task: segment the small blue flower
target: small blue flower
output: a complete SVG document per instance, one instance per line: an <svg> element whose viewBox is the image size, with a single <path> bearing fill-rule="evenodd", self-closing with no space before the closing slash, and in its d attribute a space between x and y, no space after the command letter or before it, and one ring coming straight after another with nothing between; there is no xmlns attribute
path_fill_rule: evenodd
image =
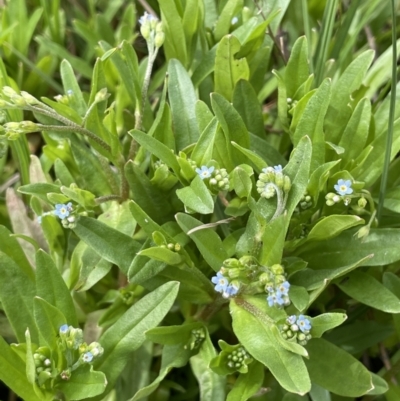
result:
<svg viewBox="0 0 400 401"><path fill-rule="evenodd" d="M271 293L267 298L268 305L271 307L276 306L282 306L284 303L285 302L283 298L282 297L283 294L278 290L278 291Z"/></svg>
<svg viewBox="0 0 400 401"><path fill-rule="evenodd" d="M236 17L233 17L231 21L231 25L235 25L238 21L238 17L234 16Z"/></svg>
<svg viewBox="0 0 400 401"><path fill-rule="evenodd" d="M229 284L225 290L222 294L222 295L224 298L228 298L233 296L236 295L239 289L240 288L232 284Z"/></svg>
<svg viewBox="0 0 400 401"><path fill-rule="evenodd" d="M65 324L61 326L59 330L60 334L66 334L68 332L69 328L70 327L66 324Z"/></svg>
<svg viewBox="0 0 400 401"><path fill-rule="evenodd" d="M229 284L229 283L228 279L223 276L221 272L217 272L217 275L212 277L211 281L215 284L215 289L217 292L224 293L226 290Z"/></svg>
<svg viewBox="0 0 400 401"><path fill-rule="evenodd" d="M72 96L73 94L73 92L70 88L68 91L67 89L67 94L68 96Z"/></svg>
<svg viewBox="0 0 400 401"><path fill-rule="evenodd" d="M278 166L274 166L275 173L276 172L282 172L283 169L281 165L276 165Z"/></svg>
<svg viewBox="0 0 400 401"><path fill-rule="evenodd" d="M196 167L196 172L201 178L202 179L210 178L215 168L212 166L208 168L207 166L202 166L201 169L197 168Z"/></svg>
<svg viewBox="0 0 400 401"><path fill-rule="evenodd" d="M288 316L288 318L286 320L289 325L292 325L296 323L297 316L295 315L290 315L292 316Z"/></svg>
<svg viewBox="0 0 400 401"><path fill-rule="evenodd" d="M56 204L54 214L61 219L67 218L72 210L72 203L70 202L67 204Z"/></svg>
<svg viewBox="0 0 400 401"><path fill-rule="evenodd" d="M344 195L348 195L353 193L353 189L351 187L352 183L351 180L347 180L339 179L336 185L334 185L334 187L338 194L344 196Z"/></svg>
<svg viewBox="0 0 400 401"><path fill-rule="evenodd" d="M142 25L146 22L150 22L154 20L157 20L157 18L153 16L153 15L146 12L145 11L144 15L139 18L139 22L141 26Z"/></svg>
<svg viewBox="0 0 400 401"><path fill-rule="evenodd" d="M82 358L83 362L89 363L90 362L93 360L93 354L90 352L86 352L86 353L82 355Z"/></svg>
<svg viewBox="0 0 400 401"><path fill-rule="evenodd" d="M309 320L303 315L299 315L298 319L297 317L297 322L296 322L300 330L304 333L308 333L311 328L311 324Z"/></svg>
<svg viewBox="0 0 400 401"><path fill-rule="evenodd" d="M282 283L278 286L278 289L282 295L288 295L288 292L290 287L290 283L287 281L286 281Z"/></svg>

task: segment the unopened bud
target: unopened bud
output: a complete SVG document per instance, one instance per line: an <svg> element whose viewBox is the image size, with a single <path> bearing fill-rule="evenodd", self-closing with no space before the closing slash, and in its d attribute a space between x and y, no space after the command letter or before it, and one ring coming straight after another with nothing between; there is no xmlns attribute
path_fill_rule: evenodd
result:
<svg viewBox="0 0 400 401"><path fill-rule="evenodd" d="M17 93L14 89L9 86L4 86L2 89L3 94L11 98L13 96L17 95Z"/></svg>
<svg viewBox="0 0 400 401"><path fill-rule="evenodd" d="M95 97L95 101L96 103L99 102L106 100L108 97L107 89L105 87L98 92L96 93Z"/></svg>
<svg viewBox="0 0 400 401"><path fill-rule="evenodd" d="M156 48L160 48L163 44L165 39L165 35L164 32L160 31L162 32L156 32L154 44L155 44Z"/></svg>
<svg viewBox="0 0 400 401"><path fill-rule="evenodd" d="M21 91L21 95L29 105L33 105L41 103L36 99L36 98L27 92L23 91Z"/></svg>
<svg viewBox="0 0 400 401"><path fill-rule="evenodd" d="M287 193L290 191L291 187L291 181L289 177L288 176L284 176L284 180L283 187L284 192Z"/></svg>
<svg viewBox="0 0 400 401"><path fill-rule="evenodd" d="M362 199L361 197L358 201L358 206L362 208L365 208L367 204L367 200L366 199L362 197Z"/></svg>

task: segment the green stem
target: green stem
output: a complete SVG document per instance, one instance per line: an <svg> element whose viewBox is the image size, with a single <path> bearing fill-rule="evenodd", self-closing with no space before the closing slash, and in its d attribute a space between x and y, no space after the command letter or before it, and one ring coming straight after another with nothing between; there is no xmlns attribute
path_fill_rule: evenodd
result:
<svg viewBox="0 0 400 401"><path fill-rule="evenodd" d="M378 209L377 214L378 224L381 220L387 184L389 167L391 155L393 136L394 116L395 112L396 98L397 72L397 39L396 18L395 1L391 0L392 22L392 52L393 56L392 61L392 82L390 104L388 127L388 132L387 136L385 157L382 176L379 196Z"/></svg>
<svg viewBox="0 0 400 401"><path fill-rule="evenodd" d="M67 125L47 125L37 124L38 128L43 131L66 132L77 132L86 136L94 141L104 148L106 151L111 152L111 147L96 135L90 131L76 124L72 125L73 124Z"/></svg>

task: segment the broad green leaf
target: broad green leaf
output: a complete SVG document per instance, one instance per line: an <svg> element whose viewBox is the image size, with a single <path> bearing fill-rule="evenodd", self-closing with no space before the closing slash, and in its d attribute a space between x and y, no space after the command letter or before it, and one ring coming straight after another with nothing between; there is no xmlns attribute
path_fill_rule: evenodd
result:
<svg viewBox="0 0 400 401"><path fill-rule="evenodd" d="M312 144L312 154L311 169L314 170L325 162L325 137L323 127L324 119L328 106L330 98L330 80L326 79L316 91L307 104L303 113L297 125L296 130L293 136L293 141L296 146L299 141L304 135L308 135L310 137Z"/></svg>
<svg viewBox="0 0 400 401"><path fill-rule="evenodd" d="M246 165L241 166L237 166L231 173L232 181L233 188L237 195L242 198L246 198L250 195L252 188L252 183L249 172L243 167L249 167ZM252 169L250 169L252 176Z"/></svg>
<svg viewBox="0 0 400 401"><path fill-rule="evenodd" d="M246 58L236 59L235 56L240 50L240 43L238 39L232 35L227 35L219 42L216 53L214 74L215 84L215 91L230 101L232 100L233 91L236 84L240 79L249 80L249 67Z"/></svg>
<svg viewBox="0 0 400 401"><path fill-rule="evenodd" d="M309 305L310 301L310 297L307 291L304 287L297 286L295 285L291 285L289 295L292 302L295 307L301 312L305 311Z"/></svg>
<svg viewBox="0 0 400 401"><path fill-rule="evenodd" d="M265 138L264 122L260 102L258 101L256 93L251 84L247 81L242 79L236 85L233 94L233 105L240 115L246 126L248 131L256 135L261 138Z"/></svg>
<svg viewBox="0 0 400 401"><path fill-rule="evenodd" d="M354 237L354 231L346 231L337 237L321 242L311 242L302 246L295 251L296 255L308 262L308 266L313 269L332 269L351 264L373 253L374 257L364 262L364 266L377 266L389 264L394 262L400 260L400 250L398 246L400 239L400 229L394 228L381 228L379 229L371 229L369 234L362 243Z"/></svg>
<svg viewBox="0 0 400 401"><path fill-rule="evenodd" d="M52 399L47 396L46 398L40 397L36 394L32 385L28 381L26 374L26 369L25 364L19 356L15 353L0 335L0 380L6 384L9 388L26 401L42 401ZM25 342L25 338L21 341Z"/></svg>
<svg viewBox="0 0 400 401"><path fill-rule="evenodd" d="M400 300L382 284L369 274L358 271L353 272L341 282L337 282L336 285L349 296L360 302L379 310L389 313L400 313Z"/></svg>
<svg viewBox="0 0 400 401"><path fill-rule="evenodd" d="M221 401L225 401L225 384L226 380L225 377L217 374L209 367L211 360L216 356L216 352L207 331L206 336L197 355L193 356L190 360L192 370L199 384L200 392L200 401L206 401L210 400Z"/></svg>
<svg viewBox="0 0 400 401"><path fill-rule="evenodd" d="M201 178L197 175L190 185L191 186L176 190L177 197L184 203L185 207L188 212L193 211L203 214L211 214L214 209L214 202L212 197L207 187Z"/></svg>
<svg viewBox="0 0 400 401"><path fill-rule="evenodd" d="M219 271L222 266L224 260L228 258L228 256L217 233L211 228L205 228L192 232L189 236L195 243L198 249L207 263L212 267L214 271ZM202 222L186 214L178 213L175 217L179 225L185 233L197 227L201 227Z"/></svg>
<svg viewBox="0 0 400 401"><path fill-rule="evenodd" d="M324 164L320 166L311 173L308 186L307 185L307 190L309 194L312 198L314 206L317 203L320 191L322 191L329 177L329 173L332 168L340 162L338 161L329 162Z"/></svg>
<svg viewBox="0 0 400 401"><path fill-rule="evenodd" d="M107 383L107 376L102 372L94 371L92 366L88 365L83 365L72 372L70 379L67 381L62 381L55 387L60 390L61 390L68 399L75 400L82 400L97 396L104 393Z"/></svg>
<svg viewBox="0 0 400 401"><path fill-rule="evenodd" d="M389 388L388 384L386 380L374 373L370 372L372 379L372 383L374 387L374 389L369 392L368 395L379 395L383 394L387 392Z"/></svg>
<svg viewBox="0 0 400 401"><path fill-rule="evenodd" d="M249 371L245 374L240 374L236 380L232 389L228 394L226 401L245 401L257 393L261 387L263 383L264 375L264 368L262 364L256 361L255 361L249 365Z"/></svg>
<svg viewBox="0 0 400 401"><path fill-rule="evenodd" d="M182 256L178 253L170 250L166 248L156 247L151 247L140 251L139 254L141 256L146 256L155 260L157 260L172 266L182 264L183 260Z"/></svg>
<svg viewBox="0 0 400 401"><path fill-rule="evenodd" d="M384 203L384 207L396 213L400 213L400 187L395 187L397 188L392 188L387 191L385 195Z"/></svg>
<svg viewBox="0 0 400 401"><path fill-rule="evenodd" d="M341 395L347 397L358 397L364 395L373 388L371 375L363 364L346 352L327 341L322 339L313 339L306 345L310 355L310 359L305 361L308 370L312 381L335 394Z"/></svg>
<svg viewBox="0 0 400 401"><path fill-rule="evenodd" d="M191 81L186 70L178 60L172 59L168 65L168 85L169 103L171 107L174 132L178 151L185 147L198 141L200 134L196 119L196 106L197 98Z"/></svg>
<svg viewBox="0 0 400 401"><path fill-rule="evenodd" d="M2 278L0 281L0 298L3 309L13 329L17 339L21 343L25 342L25 332L28 327L30 331L32 340L36 345L38 342L38 334L34 317L32 300L35 295L35 283L33 279L10 258L4 253L0 251L0 275Z"/></svg>
<svg viewBox="0 0 400 401"><path fill-rule="evenodd" d="M287 91L285 81L281 73L276 70L271 71L275 76L277 80L278 86L278 100L277 98L278 114L279 120L284 130L287 131L289 128L288 114Z"/></svg>
<svg viewBox="0 0 400 401"><path fill-rule="evenodd" d="M325 121L325 125L326 139L331 142L336 144L339 143L341 133L346 125L351 114L351 109L348 105L351 100L351 95L361 84L369 67L373 60L374 56L374 52L371 50L367 50L359 55L346 69L332 88L332 94Z"/></svg>
<svg viewBox="0 0 400 401"><path fill-rule="evenodd" d="M311 333L313 338L317 338L321 337L324 332L332 329L340 325L347 319L347 315L343 313L325 313L312 318L311 317L311 322L312 326Z"/></svg>
<svg viewBox="0 0 400 401"><path fill-rule="evenodd" d="M156 343L165 345L169 345L186 344L192 340L193 334L192 335L193 330L203 329L202 323L198 322L194 323L190 323L181 325L165 326L157 327L150 330L146 332L146 338Z"/></svg>
<svg viewBox="0 0 400 401"><path fill-rule="evenodd" d="M77 226L74 229L75 234L87 244L93 248L101 257L119 266L122 271L127 273L132 260L140 249L140 244L127 235L120 232L95 219L87 217L80 216Z"/></svg>
<svg viewBox="0 0 400 401"><path fill-rule="evenodd" d="M65 316L55 307L42 298L36 296L33 300L34 312L35 320L39 333L40 337L43 338L49 348L52 350L56 348L56 340L59 333L59 328L67 322Z"/></svg>
<svg viewBox="0 0 400 401"><path fill-rule="evenodd" d="M307 80L309 75L308 54L308 48L307 39L304 35L296 40L292 48L290 57L285 70L285 80L287 92L287 96L293 99L296 92L301 85Z"/></svg>
<svg viewBox="0 0 400 401"><path fill-rule="evenodd" d="M356 356L379 343L383 342L394 334L394 329L392 323L382 323L371 320L359 320L354 322L350 322L324 335L324 338L338 346L347 352Z"/></svg>
<svg viewBox="0 0 400 401"><path fill-rule="evenodd" d="M271 372L282 387L288 391L300 394L305 394L310 390L311 385L307 370L304 364L302 357L287 350L278 344L271 330L269 321L265 319L264 314L252 305L238 300L233 300L230 304L230 308L233 321L233 330L239 340L250 354L257 360L264 364Z"/></svg>
<svg viewBox="0 0 400 401"><path fill-rule="evenodd" d="M250 150L237 144L236 142L232 141L232 146L237 149L245 156L246 156L247 162L253 166L254 166L256 172L259 173L263 170L262 169L266 167L266 161L261 157L253 151Z"/></svg>
<svg viewBox="0 0 400 401"><path fill-rule="evenodd" d="M145 340L145 332L150 329L158 325L167 313L173 304L178 293L179 283L175 282L169 282L143 297L137 302L112 326L100 337L99 341L104 349L104 354L95 365L96 369L106 373L107 381L107 392L113 388L116 380L134 351L139 348Z"/></svg>
<svg viewBox="0 0 400 401"><path fill-rule="evenodd" d="M355 215L330 215L317 222L311 230L307 236L307 240L315 240L320 241L329 239L335 237L345 230L360 224L365 224L365 221L359 217Z"/></svg>
<svg viewBox="0 0 400 401"><path fill-rule="evenodd" d="M184 348L182 344L176 344L174 345L165 345L163 349L161 363L160 371L158 376L153 382L146 386L140 389L129 401L137 401L142 399L148 396L154 392L157 388L161 382L166 376L173 368L179 368L185 366L188 362L191 355L191 349Z"/></svg>
<svg viewBox="0 0 400 401"><path fill-rule="evenodd" d="M264 232L262 236L262 248L259 256L259 260L262 265L271 266L274 264L279 264L282 259L283 249L286 236L287 215L282 215L267 224L265 228Z"/></svg>

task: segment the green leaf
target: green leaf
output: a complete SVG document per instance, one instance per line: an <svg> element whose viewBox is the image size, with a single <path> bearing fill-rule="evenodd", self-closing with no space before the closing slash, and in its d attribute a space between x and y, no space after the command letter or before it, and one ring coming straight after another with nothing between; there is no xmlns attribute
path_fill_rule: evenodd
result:
<svg viewBox="0 0 400 401"><path fill-rule="evenodd" d="M368 138L369 128L371 116L371 104L368 99L364 98L357 105L349 120L349 121L342 135L339 145L346 150L341 157L342 161L342 166L344 166L357 158L364 148Z"/></svg>
<svg viewBox="0 0 400 401"><path fill-rule="evenodd" d="M103 372L93 371L93 367L88 365L83 365L73 371L68 381L62 381L55 387L60 390L61 390L68 399L75 400L80 400L87 399L90 397L94 397L104 393L107 382L107 377Z"/></svg>
<svg viewBox="0 0 400 401"><path fill-rule="evenodd" d="M248 80L250 71L246 58L235 59L235 55L239 52L241 46L239 40L232 35L227 35L219 42L216 53L214 74L215 84L215 91L230 101L232 100L233 91L236 84L240 79Z"/></svg>
<svg viewBox="0 0 400 401"><path fill-rule="evenodd" d="M162 19L166 36L164 46L167 57L171 64L172 59L177 58L185 67L188 62L184 28L183 27L182 19L177 9L176 3L172 0L160 0L159 4L162 14Z"/></svg>
<svg viewBox="0 0 400 401"><path fill-rule="evenodd" d="M308 135L310 137L312 144L312 153L311 170L313 170L325 162L325 137L323 127L325 115L327 111L330 98L330 91L331 85L329 79L325 79L308 102L293 134L293 141L296 146L299 141L304 135Z"/></svg>
<svg viewBox="0 0 400 401"><path fill-rule="evenodd" d="M214 117L207 125L202 132L198 141L195 146L191 155L191 159L195 161L199 167L207 164L212 158L214 147L214 142L218 127L218 120Z"/></svg>
<svg viewBox="0 0 400 401"><path fill-rule="evenodd" d="M400 250L398 246L400 239L400 229L394 228L382 228L378 229L371 229L369 234L362 243L354 237L354 232L350 231L346 231L337 237L321 242L311 242L302 246L296 250L296 256L299 256L308 262L308 266L313 269L329 269L349 265L368 255L373 254L373 258L364 262L364 266L377 266L389 264L394 262L400 260Z"/></svg>
<svg viewBox="0 0 400 401"><path fill-rule="evenodd" d="M343 313L325 313L312 318L311 319L312 326L311 333L313 338L317 338L321 337L323 333L340 325L347 319L347 315Z"/></svg>
<svg viewBox="0 0 400 401"><path fill-rule="evenodd" d="M256 135L261 138L265 137L264 121L260 102L258 100L256 93L251 84L247 81L242 79L236 85L233 94L233 105L240 115L246 126L248 131Z"/></svg>
<svg viewBox="0 0 400 401"><path fill-rule="evenodd" d="M189 186L175 191L178 197L184 204L187 211L194 211L203 214L209 214L213 213L214 207L214 202L212 197L207 187L203 181L200 176L197 175Z"/></svg>
<svg viewBox="0 0 400 401"><path fill-rule="evenodd" d="M335 237L345 230L360 224L364 224L366 222L359 217L354 215L331 215L326 217L325 217L317 222L308 234L307 239L308 241L313 240L321 241L322 240L326 240Z"/></svg>
<svg viewBox="0 0 400 401"><path fill-rule="evenodd" d="M176 344L174 345L165 345L163 349L160 370L159 374L155 380L150 384L140 389L129 401L137 401L146 397L153 393L157 388L161 382L166 376L173 368L179 368L185 366L189 360L191 354L191 350L184 348L182 344Z"/></svg>
<svg viewBox="0 0 400 401"><path fill-rule="evenodd" d="M33 301L35 321L40 335L44 340L50 349L52 350L56 348L56 340L59 333L59 328L67 322L65 317L57 308L53 306L45 300L39 297L35 297Z"/></svg>
<svg viewBox="0 0 400 401"><path fill-rule="evenodd" d="M80 88L78 84L73 70L71 65L68 61L64 59L60 65L60 70L61 78L63 83L64 91L68 96L70 104L74 110L78 111L79 115L83 117L86 114L87 106L85 102Z"/></svg>
<svg viewBox="0 0 400 401"><path fill-rule="evenodd" d="M189 236L195 243L198 249L207 263L212 267L214 271L219 271L222 265L224 260L228 258L228 256L217 233L211 228L205 228L193 232ZM193 229L202 225L202 222L188 215L179 212L176 216L176 221L185 233Z"/></svg>
<svg viewBox="0 0 400 401"><path fill-rule="evenodd" d="M374 387L374 389L369 392L368 395L379 395L383 394L387 392L389 388L388 384L386 380L374 373L370 372L372 379L372 383Z"/></svg>
<svg viewBox="0 0 400 401"><path fill-rule="evenodd" d="M246 198L250 195L252 188L252 183L249 172L242 166L237 166L231 173L233 188L237 195L242 198ZM252 170L250 169L252 176ZM243 165L247 167L247 165Z"/></svg>
<svg viewBox="0 0 400 401"><path fill-rule="evenodd" d="M259 256L259 260L262 265L271 266L274 264L278 264L281 262L286 235L286 229L287 219L286 215L281 215L266 225L265 230L262 236L262 241L263 245Z"/></svg>
<svg viewBox="0 0 400 401"><path fill-rule="evenodd" d="M228 34L231 24L232 19L239 10L243 8L243 0L233 0L226 2L224 7L221 12L215 25L214 32L214 37L216 42L220 41L224 35Z"/></svg>
<svg viewBox="0 0 400 401"><path fill-rule="evenodd" d="M228 394L226 401L245 401L257 393L261 387L263 383L264 375L264 369L263 365L255 361L249 365L249 371L245 374L240 374L236 380L232 389Z"/></svg>
<svg viewBox="0 0 400 401"><path fill-rule="evenodd" d="M140 249L140 244L127 235L120 232L95 219L83 216L80 216L78 223L74 230L75 234L87 244L93 248L99 255L108 261L115 264L125 273L127 273L132 260Z"/></svg>
<svg viewBox="0 0 400 401"><path fill-rule="evenodd" d="M178 150L181 150L189 145L197 142L199 138L199 130L196 119L196 106L197 98L191 81L186 70L178 60L171 59L168 65L168 85L169 101L171 108L174 133Z"/></svg>
<svg viewBox="0 0 400 401"><path fill-rule="evenodd" d="M250 354L257 360L264 364L271 372L282 387L288 391L303 395L310 390L311 385L307 370L304 364L302 357L287 350L278 344L275 337L271 331L271 324L260 310L247 302L236 299L231 302L230 306L233 322L233 330L239 340Z"/></svg>
<svg viewBox="0 0 400 401"><path fill-rule="evenodd" d="M38 334L34 317L32 300L35 295L35 281L11 259L4 253L0 251L0 277L3 277L0 281L0 298L3 310L4 310L17 338L18 342L25 343L25 330L29 328L33 342L38 344Z"/></svg>
<svg viewBox="0 0 400 401"><path fill-rule="evenodd" d="M335 284L349 296L360 302L379 310L389 313L400 313L400 300L382 284L369 274L358 271L354 271L342 281Z"/></svg>
<svg viewBox="0 0 400 401"><path fill-rule="evenodd" d="M171 168L175 173L179 177L180 168L175 155L171 151L168 147L156 139L140 131L136 130L133 130L128 132L138 143L161 160Z"/></svg>
<svg viewBox="0 0 400 401"><path fill-rule="evenodd" d="M369 67L373 60L374 56L374 52L371 50L367 50L359 55L346 69L337 82L333 85L331 98L325 121L325 125L326 139L331 142L336 144L340 142L341 134L347 123L352 111L348 104L350 103L352 94L361 84Z"/></svg>
<svg viewBox="0 0 400 401"><path fill-rule="evenodd" d="M293 99L295 94L301 85L307 80L309 75L308 54L308 48L307 39L304 35L296 40L292 48L290 57L287 64L284 75L288 97Z"/></svg>
<svg viewBox="0 0 400 401"><path fill-rule="evenodd" d="M18 192L25 194L32 195L34 195L45 201L47 201L47 194L50 193L60 193L60 186L58 185L46 183L33 183L35 184L30 184L18 187Z"/></svg>
<svg viewBox="0 0 400 401"><path fill-rule="evenodd" d="M136 202L155 220L162 223L168 220L170 216L171 208L169 202L166 202L165 193L156 186L152 184L149 178L133 161L129 161L125 166L125 171L126 177L132 192L132 199Z"/></svg>
<svg viewBox="0 0 400 401"><path fill-rule="evenodd" d="M371 375L362 363L357 360L346 352L327 341L322 339L313 339L306 345L310 355L310 359L305 362L312 381L335 394L341 395L347 397L358 397L364 395L373 388Z"/></svg>
<svg viewBox="0 0 400 401"><path fill-rule="evenodd" d="M192 370L199 384L200 390L200 401L207 401L211 400L216 401L225 401L225 384L226 380L225 377L217 374L209 367L211 360L216 356L216 352L209 336L208 331L206 331L206 336L197 355L193 356L190 360Z"/></svg>
<svg viewBox="0 0 400 401"><path fill-rule="evenodd" d="M289 129L288 113L287 92L285 81L283 77L279 71L273 70L272 72L275 76L277 80L278 84L278 97L277 101L278 109L278 114L279 120L285 132Z"/></svg>
<svg viewBox="0 0 400 401"><path fill-rule="evenodd" d="M139 254L141 256L146 256L155 260L157 260L172 266L182 264L183 260L182 256L176 252L173 251L166 248L158 247L151 247L140 251Z"/></svg>
<svg viewBox="0 0 400 401"><path fill-rule="evenodd" d="M112 326L100 337L99 341L102 345L104 349L104 354L95 365L96 369L100 370L106 373L108 383L106 392L109 392L114 386L115 382L127 363L133 352L141 346L145 340L145 332L150 329L158 325L167 313L173 304L177 295L179 286L179 282L168 282L142 298L137 302Z"/></svg>
<svg viewBox="0 0 400 401"><path fill-rule="evenodd" d="M27 380L25 363L23 361L10 347L0 335L0 380L6 384L9 388L26 401L44 401L43 397L39 397L35 392L32 385ZM25 342L25 338L21 341ZM44 400L48 400L47 396Z"/></svg>

